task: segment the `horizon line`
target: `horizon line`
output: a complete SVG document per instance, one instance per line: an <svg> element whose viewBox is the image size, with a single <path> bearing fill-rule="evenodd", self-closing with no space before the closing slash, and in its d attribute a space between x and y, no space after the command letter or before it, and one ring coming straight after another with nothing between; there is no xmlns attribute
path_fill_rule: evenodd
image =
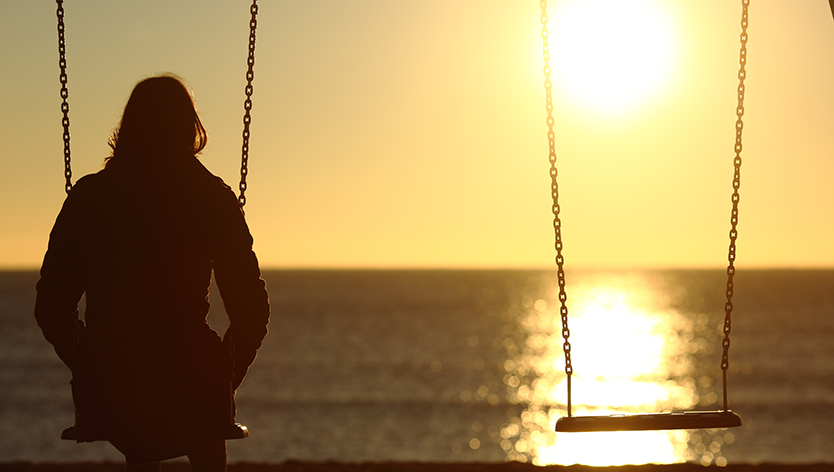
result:
<svg viewBox="0 0 834 472"><path fill-rule="evenodd" d="M515 266L503 265L488 266L428 265L424 266L406 265L339 265L327 266L321 265L297 266L265 265L260 268L261 272L274 271L375 271L554 271L558 270L556 265L547 266L543 265L519 265ZM688 265L672 266L644 265L621 266L615 265L608 266L596 265L576 265L564 268L566 272L598 271L615 271L619 272L638 271L677 271L681 270L704 271L720 270L725 272L728 266L706 266ZM735 265L736 273L743 271L749 271L834 270L834 265L799 265ZM40 270L39 266L30 265L24 266L11 265L7 266L0 265L0 272L36 272Z"/></svg>

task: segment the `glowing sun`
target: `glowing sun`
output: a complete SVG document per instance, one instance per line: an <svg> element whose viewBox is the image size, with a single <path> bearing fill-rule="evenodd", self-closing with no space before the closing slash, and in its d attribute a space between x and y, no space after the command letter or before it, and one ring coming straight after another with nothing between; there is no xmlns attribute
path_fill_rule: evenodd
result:
<svg viewBox="0 0 834 472"><path fill-rule="evenodd" d="M656 0L566 0L551 11L549 24L554 84L566 98L576 105L604 114L617 114L643 103L669 82L674 63L675 37L672 21L662 5Z"/></svg>

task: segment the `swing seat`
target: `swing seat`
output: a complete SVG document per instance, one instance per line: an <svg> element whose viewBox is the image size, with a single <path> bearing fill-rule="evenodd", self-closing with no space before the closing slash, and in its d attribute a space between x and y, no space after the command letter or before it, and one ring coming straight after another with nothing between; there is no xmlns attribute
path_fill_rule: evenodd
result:
<svg viewBox="0 0 834 472"><path fill-rule="evenodd" d="M73 425L62 431L61 437L62 440L71 440L79 442L107 441L107 438L94 435L85 434L80 428L75 425Z"/></svg>
<svg viewBox="0 0 834 472"><path fill-rule="evenodd" d="M247 427L239 423L234 423L229 426L225 434L225 439L241 439L249 437L249 432Z"/></svg>
<svg viewBox="0 0 834 472"><path fill-rule="evenodd" d="M729 410L719 411L679 411L662 413L640 414L618 414L607 416L579 416L563 417L557 420L555 427L556 432L585 432L618 431L666 430L681 429L715 429L742 426L741 417Z"/></svg>
<svg viewBox="0 0 834 472"><path fill-rule="evenodd" d="M86 435L83 435L77 426L74 425L67 428L62 432L61 437L62 440L72 440L80 442L88 442L100 440L107 440L107 438L90 437ZM236 439L241 439L249 437L249 432L247 427L238 423L234 423L229 425L228 425L223 435L225 439L229 440Z"/></svg>

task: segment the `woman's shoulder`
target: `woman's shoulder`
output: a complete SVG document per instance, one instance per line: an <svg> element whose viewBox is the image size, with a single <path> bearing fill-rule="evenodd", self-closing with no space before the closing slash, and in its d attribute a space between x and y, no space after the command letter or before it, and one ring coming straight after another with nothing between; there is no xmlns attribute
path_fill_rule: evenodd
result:
<svg viewBox="0 0 834 472"><path fill-rule="evenodd" d="M227 197L234 194L231 187L220 177L214 174L200 162L195 160L198 166L197 173L198 177L197 181L199 185L212 194L221 197L229 198Z"/></svg>
<svg viewBox="0 0 834 472"><path fill-rule="evenodd" d="M219 209L239 209L238 198L231 187L220 177L214 174L210 171L200 162L195 159L196 167L196 172L191 175L195 178L190 179L191 189L185 192L196 191L196 197L205 204L212 208ZM224 210L220 212L226 214L227 210Z"/></svg>
<svg viewBox="0 0 834 472"><path fill-rule="evenodd" d="M213 188L218 191L231 191L231 187L220 177L214 174L201 164L200 164L202 172L201 173L201 177L206 185L211 188Z"/></svg>
<svg viewBox="0 0 834 472"><path fill-rule="evenodd" d="M103 169L98 172L86 175L78 179L72 187L70 194L78 195L96 193L100 191L107 186L110 179L110 173L107 169Z"/></svg>
<svg viewBox="0 0 834 472"><path fill-rule="evenodd" d="M76 193L87 195L99 195L103 193L120 193L127 189L135 187L137 183L141 181L125 169L119 168L115 166L106 166L97 172L85 175L78 180L73 186L71 193Z"/></svg>

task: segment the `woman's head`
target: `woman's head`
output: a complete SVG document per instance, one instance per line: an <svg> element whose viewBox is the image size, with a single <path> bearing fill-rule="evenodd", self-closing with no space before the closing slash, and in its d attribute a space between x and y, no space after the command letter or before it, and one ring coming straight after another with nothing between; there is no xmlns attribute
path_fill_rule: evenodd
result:
<svg viewBox="0 0 834 472"><path fill-rule="evenodd" d="M151 160L185 154L194 155L200 152L207 144L207 134L198 116L191 96L180 78L170 74L166 74L145 79L138 83L133 90L125 108L119 127L112 133L109 144L113 152L107 163L125 158L132 159Z"/></svg>

